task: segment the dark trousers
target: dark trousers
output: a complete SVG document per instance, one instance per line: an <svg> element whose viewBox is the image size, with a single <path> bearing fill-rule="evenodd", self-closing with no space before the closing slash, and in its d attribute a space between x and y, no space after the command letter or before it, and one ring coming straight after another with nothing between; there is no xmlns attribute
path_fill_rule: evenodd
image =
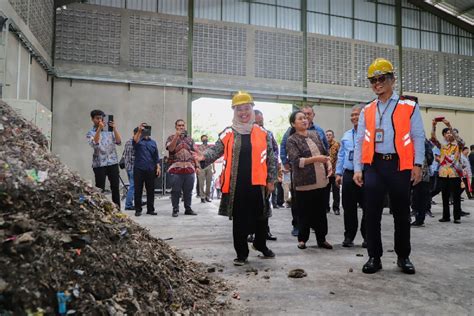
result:
<svg viewBox="0 0 474 316"><path fill-rule="evenodd" d="M410 237L410 194L411 186L410 182L411 170L398 171L398 158L390 160L383 160L375 154L373 163L370 165L366 164L364 167L364 200L366 208L367 234L368 253L369 257L381 257L383 253L381 234L381 219L383 208L384 195L388 192L390 200L390 207L393 214L395 227L394 238L395 251L400 258L408 258L411 252Z"/></svg>
<svg viewBox="0 0 474 316"><path fill-rule="evenodd" d="M149 170L147 171L138 169L134 169L133 173L134 177L135 193L134 191L135 212L142 212L142 206L141 199L143 192L144 184L146 189L147 203L147 212L150 213L154 212L154 195L155 179L156 175L154 170Z"/></svg>
<svg viewBox="0 0 474 316"><path fill-rule="evenodd" d="M342 204L344 211L344 226L345 228L344 237L353 241L357 233L358 225L358 204L363 205L363 189L355 184L353 180L353 176L354 172L349 170L345 170L343 175L342 186ZM366 238L366 220L365 211L363 207L362 216L360 231L362 236L365 241Z"/></svg>
<svg viewBox="0 0 474 316"><path fill-rule="evenodd" d="M329 181L327 193L328 197L327 198L327 210L330 210L330 192L332 191L333 200L332 207L333 211L338 210L339 210L340 202L340 190L335 181L335 176L331 176L333 177L329 177Z"/></svg>
<svg viewBox="0 0 474 316"><path fill-rule="evenodd" d="M112 200L120 210L120 204L119 181L119 169L118 164L108 166L93 168L94 173L95 175L95 179L96 187L102 189L104 192L105 186L106 177L108 177L112 194Z"/></svg>
<svg viewBox="0 0 474 316"><path fill-rule="evenodd" d="M449 200L451 195L453 199L453 216L455 220L459 220L461 216L461 203L460 199L461 187L461 178L445 178L439 177L438 180L440 183L442 190L443 214L443 219L450 219L450 213Z"/></svg>
<svg viewBox="0 0 474 316"><path fill-rule="evenodd" d="M326 242L326 236L328 231L328 227L326 211L327 199L327 187L308 191L296 191L298 214L298 226L299 230L298 241L307 243L310 233L310 228L315 229L316 239L318 243Z"/></svg>
<svg viewBox="0 0 474 316"><path fill-rule="evenodd" d="M179 201L182 191L183 195L185 210L190 210L191 208L192 191L194 186L194 174L172 174L171 179L172 177L172 186L171 197L173 210L179 210Z"/></svg>
<svg viewBox="0 0 474 316"><path fill-rule="evenodd" d="M246 227L242 227L244 222L235 218L235 216L240 216L235 212L233 223L233 240L234 248L236 252L239 259L247 259L249 252L247 237L248 237L248 230ZM264 250L267 248L266 243L266 238L268 226L268 219L259 219L256 223L255 230L255 234L253 243L254 247L258 250Z"/></svg>
<svg viewBox="0 0 474 316"><path fill-rule="evenodd" d="M277 193L277 205L282 206L284 203L284 193L282 185L282 182L277 182L275 185L275 189Z"/></svg>
<svg viewBox="0 0 474 316"><path fill-rule="evenodd" d="M291 176L292 182L290 185L291 201L291 205L292 221L292 225L293 227L297 227L298 225L298 218L297 199L296 192L293 185L293 175L291 171Z"/></svg>
<svg viewBox="0 0 474 316"><path fill-rule="evenodd" d="M424 223L426 213L430 208L431 204L430 187L430 183L422 181L414 186L412 190L412 209L415 213L415 218L418 223Z"/></svg>

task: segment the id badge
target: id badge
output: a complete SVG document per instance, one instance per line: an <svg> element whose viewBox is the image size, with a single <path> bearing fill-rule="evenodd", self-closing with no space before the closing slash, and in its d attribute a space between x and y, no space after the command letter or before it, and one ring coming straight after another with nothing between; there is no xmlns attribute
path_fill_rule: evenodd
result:
<svg viewBox="0 0 474 316"><path fill-rule="evenodd" d="M354 151L350 151L349 154L348 159L349 161L353 161Z"/></svg>
<svg viewBox="0 0 474 316"><path fill-rule="evenodd" d="M382 143L384 140L384 130L382 129L376 129L375 132L375 143Z"/></svg>

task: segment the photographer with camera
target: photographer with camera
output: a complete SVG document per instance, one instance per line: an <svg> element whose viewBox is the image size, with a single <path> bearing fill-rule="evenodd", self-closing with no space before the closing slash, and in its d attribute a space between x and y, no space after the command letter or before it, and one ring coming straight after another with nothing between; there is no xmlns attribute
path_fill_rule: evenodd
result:
<svg viewBox="0 0 474 316"><path fill-rule="evenodd" d="M133 137L133 146L135 153L134 170L133 170L135 189L135 216L141 216L142 210L141 199L144 183L147 194L147 214L152 215L157 215L154 209L154 197L155 177L161 176L161 168L159 162L159 157L158 148L156 142L151 139L151 127L147 123L143 123L138 126L138 130Z"/></svg>
<svg viewBox="0 0 474 316"><path fill-rule="evenodd" d="M102 110L93 110L90 114L94 126L89 130L86 136L89 144L93 149L92 167L95 175L95 185L103 191L105 190L105 185L106 177L108 177L112 194L112 200L120 210L119 176L118 156L116 152L116 145L121 145L121 137L117 129L112 115L108 115L106 121L106 116Z"/></svg>
<svg viewBox="0 0 474 316"><path fill-rule="evenodd" d="M179 213L179 200L182 191L183 193L185 211L184 215L198 215L191 208L192 191L194 186L194 174L199 172L198 166L193 156L192 152L194 152L194 142L191 137L189 137L185 128L185 121L179 118L175 123L175 134L169 136L166 142L166 148L169 152L169 162L170 166L168 170L171 179L172 187L171 196L173 209L172 214L173 217L177 217Z"/></svg>

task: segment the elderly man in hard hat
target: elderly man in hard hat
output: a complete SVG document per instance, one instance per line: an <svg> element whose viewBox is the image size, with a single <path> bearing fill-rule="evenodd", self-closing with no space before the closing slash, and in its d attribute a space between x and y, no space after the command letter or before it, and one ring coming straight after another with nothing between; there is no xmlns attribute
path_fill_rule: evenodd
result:
<svg viewBox="0 0 474 316"><path fill-rule="evenodd" d="M377 98L366 105L360 115L354 155L354 174L353 179L356 184L364 187L364 195L366 216L367 244L369 259L362 269L364 273L374 273L382 269L381 258L383 252L381 238L381 219L384 195L388 192L393 213L395 229L395 251L398 257L397 264L405 274L415 274L415 268L409 258L411 249L410 240L410 195L411 185L416 185L420 182L422 174L421 166L424 160L424 143L425 135L418 103L416 98L408 96L400 96L392 90L395 84L394 69L390 61L378 57L368 68L368 79Z"/></svg>
<svg viewBox="0 0 474 316"><path fill-rule="evenodd" d="M220 178L222 197L218 214L229 216L233 221L233 233L234 247L237 254L234 264L238 266L246 264L249 253L247 241L247 235L255 233L253 244L254 248L262 253L264 258L272 258L276 255L266 246L267 222L271 210L265 201L274 189L274 183L277 179L277 167L270 135L265 129L255 123L254 104L252 96L248 93L240 91L232 98L232 108L234 113L232 125L219 134L219 138L214 147L208 148L204 153L195 153L195 158L200 161L203 167L212 163L220 157L224 158L223 168Z"/></svg>

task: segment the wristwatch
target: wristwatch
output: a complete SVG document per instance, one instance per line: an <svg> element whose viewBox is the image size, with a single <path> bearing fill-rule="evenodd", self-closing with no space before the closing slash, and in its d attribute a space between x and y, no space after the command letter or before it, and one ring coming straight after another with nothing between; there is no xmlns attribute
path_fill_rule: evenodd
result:
<svg viewBox="0 0 474 316"><path fill-rule="evenodd" d="M414 166L420 167L421 169L422 165L420 164L415 163Z"/></svg>

